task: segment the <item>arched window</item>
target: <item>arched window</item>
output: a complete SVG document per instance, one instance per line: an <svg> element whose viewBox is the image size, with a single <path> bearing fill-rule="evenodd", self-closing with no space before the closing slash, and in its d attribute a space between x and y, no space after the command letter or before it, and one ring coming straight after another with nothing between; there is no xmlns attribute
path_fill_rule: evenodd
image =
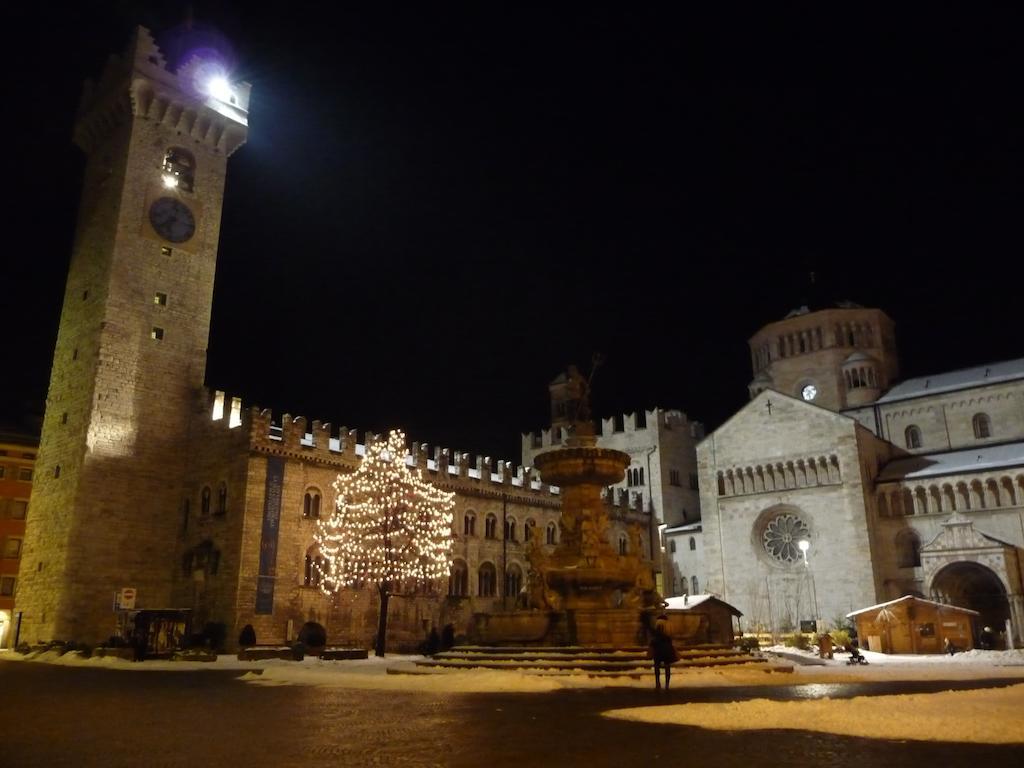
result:
<svg viewBox="0 0 1024 768"><path fill-rule="evenodd" d="M516 541L516 522L514 518L506 517L504 524L504 539L507 541Z"/></svg>
<svg viewBox="0 0 1024 768"><path fill-rule="evenodd" d="M166 187L172 187L191 192L194 186L195 160L193 155L185 149L178 147L170 147L165 154L163 164L164 182Z"/></svg>
<svg viewBox="0 0 1024 768"><path fill-rule="evenodd" d="M496 589L496 571L495 567L492 563L486 562L479 567L478 574L478 595L481 597L494 597Z"/></svg>
<svg viewBox="0 0 1024 768"><path fill-rule="evenodd" d="M920 429L915 425L909 425L905 431L905 444L908 449L917 449L921 448L922 442Z"/></svg>
<svg viewBox="0 0 1024 768"><path fill-rule="evenodd" d="M321 494L316 488L310 488L305 492L303 503L303 517L316 519L320 517Z"/></svg>
<svg viewBox="0 0 1024 768"><path fill-rule="evenodd" d="M535 533L536 522L532 519L527 519L524 524L524 541L531 541Z"/></svg>
<svg viewBox="0 0 1024 768"><path fill-rule="evenodd" d="M917 567L921 565L920 549L920 540L916 532L912 530L904 530L897 535L896 544L899 563L899 567L903 568L912 567Z"/></svg>
<svg viewBox="0 0 1024 768"><path fill-rule="evenodd" d="M467 510L464 516L464 523L463 527L465 536L475 536L475 528L476 514L471 510Z"/></svg>
<svg viewBox="0 0 1024 768"><path fill-rule="evenodd" d="M448 595L456 597L464 597L468 596L468 569L466 563L461 560L453 560L450 577Z"/></svg>
<svg viewBox="0 0 1024 768"><path fill-rule="evenodd" d="M523 580L522 571L517 564L511 564L506 571L504 590L505 597L518 597L520 591L522 587Z"/></svg>
<svg viewBox="0 0 1024 768"><path fill-rule="evenodd" d="M327 567L326 559L314 547L309 550L305 557L304 582L305 586L319 587L326 577Z"/></svg>
<svg viewBox="0 0 1024 768"><path fill-rule="evenodd" d="M492 514L487 514L485 521L485 538L492 539L496 538L496 530L497 520L496 516Z"/></svg>
<svg viewBox="0 0 1024 768"><path fill-rule="evenodd" d="M225 515L227 510L227 490L226 483L221 482L218 489L218 495L216 513L218 515Z"/></svg>
<svg viewBox="0 0 1024 768"><path fill-rule="evenodd" d="M698 581L697 576L691 576L691 585L692 589L691 594L695 595L699 594L699 585Z"/></svg>
<svg viewBox="0 0 1024 768"><path fill-rule="evenodd" d="M690 536L689 541L689 548L692 552L696 550L696 544L695 537Z"/></svg>
<svg viewBox="0 0 1024 768"><path fill-rule="evenodd" d="M626 535L620 533L618 539L618 555L623 556L627 554L628 544Z"/></svg>
<svg viewBox="0 0 1024 768"><path fill-rule="evenodd" d="M556 526L554 522L549 522L546 528L546 544L552 545L556 544Z"/></svg>
<svg viewBox="0 0 1024 768"><path fill-rule="evenodd" d="M989 416L984 413L979 413L974 415L972 422L975 439L985 439L991 437L991 422Z"/></svg>
<svg viewBox="0 0 1024 768"><path fill-rule="evenodd" d="M210 515L211 491L208 486L204 486L201 493L201 516L206 517Z"/></svg>

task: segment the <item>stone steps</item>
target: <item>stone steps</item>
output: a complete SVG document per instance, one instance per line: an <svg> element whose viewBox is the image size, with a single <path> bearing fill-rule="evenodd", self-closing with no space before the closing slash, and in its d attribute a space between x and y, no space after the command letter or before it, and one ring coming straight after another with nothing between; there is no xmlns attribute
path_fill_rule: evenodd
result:
<svg viewBox="0 0 1024 768"><path fill-rule="evenodd" d="M592 676L610 677L615 676L639 677L653 672L653 663L647 656L647 649L638 647L621 649L573 646L557 647L508 647L460 646L426 659L415 661L415 668L423 672L449 670L488 669L513 670L545 675L582 673ZM700 668L763 663L764 659L752 656L740 650L723 646L699 646L679 648L680 659L674 664L674 668Z"/></svg>

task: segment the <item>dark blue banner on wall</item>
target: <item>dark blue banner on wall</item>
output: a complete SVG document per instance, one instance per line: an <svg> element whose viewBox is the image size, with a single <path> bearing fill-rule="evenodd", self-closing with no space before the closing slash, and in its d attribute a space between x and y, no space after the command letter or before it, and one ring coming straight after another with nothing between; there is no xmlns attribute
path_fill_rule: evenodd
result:
<svg viewBox="0 0 1024 768"><path fill-rule="evenodd" d="M273 614L274 585L276 577L276 562L284 469L284 459L279 457L267 457L267 465L260 553L260 559L255 606L255 614Z"/></svg>

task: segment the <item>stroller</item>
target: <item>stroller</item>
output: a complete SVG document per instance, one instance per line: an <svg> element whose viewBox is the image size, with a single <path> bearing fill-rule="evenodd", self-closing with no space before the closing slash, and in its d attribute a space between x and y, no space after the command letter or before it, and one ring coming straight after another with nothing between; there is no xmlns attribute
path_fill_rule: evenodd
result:
<svg viewBox="0 0 1024 768"><path fill-rule="evenodd" d="M850 658L846 661L847 665L856 665L858 664L867 665L868 663L867 659L862 655L857 644L852 642L847 649L850 654Z"/></svg>

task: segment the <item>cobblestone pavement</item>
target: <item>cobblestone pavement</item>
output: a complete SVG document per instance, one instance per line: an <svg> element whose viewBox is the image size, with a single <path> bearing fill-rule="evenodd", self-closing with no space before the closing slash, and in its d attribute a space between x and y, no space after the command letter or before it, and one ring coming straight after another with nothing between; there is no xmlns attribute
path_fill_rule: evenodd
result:
<svg viewBox="0 0 1024 768"><path fill-rule="evenodd" d="M722 732L604 719L598 714L610 708L691 701L723 701L762 697L789 699L946 690L998 683L943 682L793 686L672 691L669 695L638 689L573 690L542 694L425 694L289 686L254 687L237 680L238 672L164 672L101 670L0 661L0 767L42 766L178 768L289 766L529 767L536 766L716 766L856 766L860 768L916 768L930 764L947 767L1022 764L1024 750L1016 747L883 741L790 731Z"/></svg>

